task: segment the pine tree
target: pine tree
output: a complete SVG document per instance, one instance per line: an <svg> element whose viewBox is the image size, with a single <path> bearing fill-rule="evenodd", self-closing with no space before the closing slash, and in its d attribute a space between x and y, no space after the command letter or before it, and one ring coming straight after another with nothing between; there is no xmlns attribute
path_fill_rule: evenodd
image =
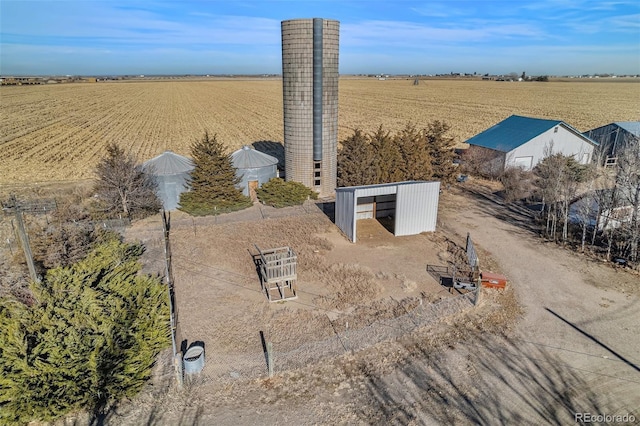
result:
<svg viewBox="0 0 640 426"><path fill-rule="evenodd" d="M353 134L341 142L342 147L338 153L337 160L338 167L337 174L337 186L342 187L349 186L366 185L375 183L376 175L374 165L375 153L374 153L368 138L360 129L355 129Z"/></svg>
<svg viewBox="0 0 640 426"><path fill-rule="evenodd" d="M396 182L406 180L403 170L402 164L403 160L398 148L389 132L384 130L382 124L376 132L369 136L371 147L375 155L373 164L373 168L376 174L375 181L372 183L378 184Z"/></svg>
<svg viewBox="0 0 640 426"><path fill-rule="evenodd" d="M424 132L416 129L415 125L408 123L405 128L396 134L394 138L394 142L398 149L402 158L401 168L403 175L403 180L429 180L432 176L432 170L431 159Z"/></svg>
<svg viewBox="0 0 640 426"><path fill-rule="evenodd" d="M28 423L33 420L52 421L74 410L89 409L98 412L108 404L124 397L131 397L146 384L159 351L169 344L169 312L167 291L158 278L138 273L141 267L138 261L144 249L139 245L121 243L118 239L112 238L93 249L85 259L69 267L50 269L42 283L32 283L32 290L38 303L32 308L8 299L0 299L0 424Z"/></svg>
<svg viewBox="0 0 640 426"><path fill-rule="evenodd" d="M226 146L217 140L217 135L210 137L206 131L203 138L193 144L191 149L194 167L187 185L190 191L181 193L180 202L181 210L194 215L210 215L242 209L251 205L251 199L243 195L241 191L236 186L240 181L232 164L231 156L227 152Z"/></svg>
<svg viewBox="0 0 640 426"><path fill-rule="evenodd" d="M457 169L453 161L455 157L455 141L453 137L448 135L450 126L444 122L436 120L428 124L427 128L423 130L431 159L432 171L432 179L439 180L444 184L450 184L455 181L457 173Z"/></svg>

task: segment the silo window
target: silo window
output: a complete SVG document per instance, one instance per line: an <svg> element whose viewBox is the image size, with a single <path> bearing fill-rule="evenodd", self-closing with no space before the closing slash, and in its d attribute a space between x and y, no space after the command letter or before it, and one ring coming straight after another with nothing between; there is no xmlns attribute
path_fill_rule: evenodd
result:
<svg viewBox="0 0 640 426"><path fill-rule="evenodd" d="M315 162L314 163L314 185L316 186L320 186L321 184L321 162L317 161Z"/></svg>

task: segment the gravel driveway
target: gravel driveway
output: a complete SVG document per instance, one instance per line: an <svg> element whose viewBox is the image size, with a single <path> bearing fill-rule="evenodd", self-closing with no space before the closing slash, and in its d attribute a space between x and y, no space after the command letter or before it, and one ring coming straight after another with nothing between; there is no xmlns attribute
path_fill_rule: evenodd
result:
<svg viewBox="0 0 640 426"><path fill-rule="evenodd" d="M539 423L566 424L586 419L586 413L593 415L628 416L603 418L601 423L613 423L617 420L630 420L629 415L640 421L640 320L640 277L587 259L549 243L544 243L527 229L527 218L517 211L504 206L490 195L471 193L476 202L467 204L467 208L456 213L457 219L448 222L461 235L470 232L475 242L489 252L510 280L525 311L524 317L510 337L485 336L470 344L467 350L471 357L476 379L463 381L477 389L479 384L484 387L475 401L460 406L468 420L492 423Z"/></svg>

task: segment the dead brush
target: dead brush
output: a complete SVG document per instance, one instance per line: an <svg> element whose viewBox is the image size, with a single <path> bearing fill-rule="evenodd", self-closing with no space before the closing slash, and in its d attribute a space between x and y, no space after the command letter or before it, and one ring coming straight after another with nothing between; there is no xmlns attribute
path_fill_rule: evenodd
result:
<svg viewBox="0 0 640 426"><path fill-rule="evenodd" d="M365 303L373 300L380 296L383 291L383 287L376 279L372 271L359 265L347 264L333 264L324 270L317 272L316 280L324 284L329 294L316 297L313 302L326 309L332 309L341 310L353 305L360 303Z"/></svg>

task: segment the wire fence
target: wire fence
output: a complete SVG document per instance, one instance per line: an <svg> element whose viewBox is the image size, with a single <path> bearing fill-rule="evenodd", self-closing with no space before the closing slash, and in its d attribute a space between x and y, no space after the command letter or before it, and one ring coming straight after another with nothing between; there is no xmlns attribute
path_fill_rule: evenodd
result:
<svg viewBox="0 0 640 426"><path fill-rule="evenodd" d="M257 342L254 349L239 353L218 352L214 349L209 349L204 355L206 360L200 373L183 375L183 365L180 360L186 348L177 346L183 341L175 294L170 237L171 224L169 215L163 214L164 254L165 271L172 308L170 328L173 334L174 357L180 365L176 365L176 372L180 384L183 378L193 384L215 384L224 386L239 381L267 378L274 374L280 374L348 354L354 353L384 342L393 341L436 323L444 318L463 311L474 306L479 296L478 289L451 297L441 299L433 303L421 303L406 314L392 318L376 320L365 327L354 329L343 323L334 328L335 333L332 337L303 344L291 349L295 342L280 343L282 350L263 339L261 348ZM260 215L252 219L257 220L283 216L318 214L325 213L322 206L309 206L305 205L285 212L267 209L262 206L252 212L245 212L245 215ZM228 221L244 221L246 217L239 218L231 216L214 219L215 223L224 223ZM176 222L178 228L185 224Z"/></svg>
<svg viewBox="0 0 640 426"><path fill-rule="evenodd" d="M279 351L277 345L268 353L266 348L249 353L209 353L202 373L195 378L194 383L214 383L225 385L238 380L251 380L270 377L269 360L272 359L272 374L278 374L308 366L316 363L359 351L384 342L396 340L427 326L435 324L443 318L463 311L473 306L476 298L476 290L428 304L421 304L407 314L393 318L376 321L368 326L357 329L346 329L336 333L333 337L305 344L288 351Z"/></svg>

